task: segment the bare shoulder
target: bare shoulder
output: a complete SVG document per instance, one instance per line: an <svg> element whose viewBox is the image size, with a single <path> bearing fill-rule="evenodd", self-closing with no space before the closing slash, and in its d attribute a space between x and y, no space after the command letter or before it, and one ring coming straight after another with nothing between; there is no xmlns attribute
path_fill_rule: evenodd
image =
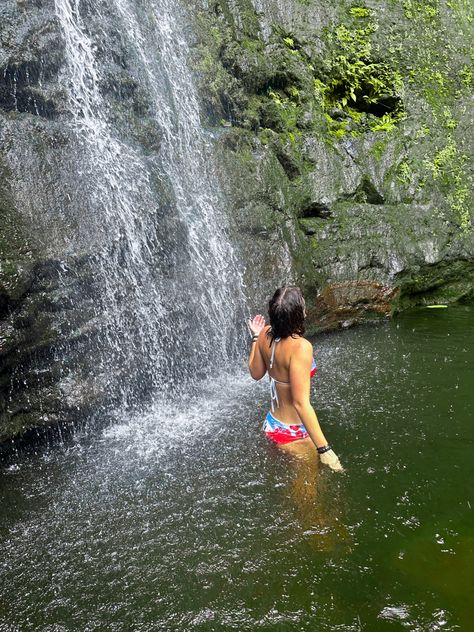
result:
<svg viewBox="0 0 474 632"><path fill-rule="evenodd" d="M313 352L313 347L310 341L305 338L301 337L295 340L293 347L293 352L300 356L305 358L309 356L312 356Z"/></svg>

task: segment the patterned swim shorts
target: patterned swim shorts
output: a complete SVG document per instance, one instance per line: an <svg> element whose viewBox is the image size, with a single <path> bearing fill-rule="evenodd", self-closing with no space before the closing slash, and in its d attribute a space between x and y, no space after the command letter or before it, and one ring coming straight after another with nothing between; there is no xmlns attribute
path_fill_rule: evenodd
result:
<svg viewBox="0 0 474 632"><path fill-rule="evenodd" d="M303 424L288 425L274 418L272 414L269 411L264 422L263 429L267 437L277 443L286 443L291 442L309 437L307 430Z"/></svg>

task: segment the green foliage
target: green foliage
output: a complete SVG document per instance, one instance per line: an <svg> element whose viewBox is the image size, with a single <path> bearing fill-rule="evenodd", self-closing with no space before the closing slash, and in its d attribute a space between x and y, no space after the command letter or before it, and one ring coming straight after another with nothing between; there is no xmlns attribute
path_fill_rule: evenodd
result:
<svg viewBox="0 0 474 632"><path fill-rule="evenodd" d="M280 94L270 89L269 89L267 94L274 103L280 106L284 104L283 103L282 98Z"/></svg>
<svg viewBox="0 0 474 632"><path fill-rule="evenodd" d="M458 219L461 229L465 232L469 229L470 221L470 205L472 205L472 201L470 193L472 182L472 178L466 172L465 165L469 158L466 154L459 155L455 140L450 133L447 144L442 148L437 151L432 161L428 160L423 161L425 166L431 174L434 181L440 183L442 187L447 193L447 200L451 209Z"/></svg>
<svg viewBox="0 0 474 632"><path fill-rule="evenodd" d="M461 81L463 85L469 87L471 86L474 73L474 69L472 63L469 67L466 63L464 65L461 71L460 70L460 75Z"/></svg>
<svg viewBox="0 0 474 632"><path fill-rule="evenodd" d="M430 128L427 126L421 126L417 131L415 135L415 139L423 138L429 134L430 132Z"/></svg>
<svg viewBox="0 0 474 632"><path fill-rule="evenodd" d="M269 113L267 110L267 115L273 126L277 131L285 133L295 133L297 129L301 112L300 109L296 103L284 93L269 89L267 93L273 106L272 110Z"/></svg>
<svg viewBox="0 0 474 632"><path fill-rule="evenodd" d="M210 33L215 43L219 46L222 44L223 38L221 31L218 27L213 27L210 29Z"/></svg>
<svg viewBox="0 0 474 632"><path fill-rule="evenodd" d="M377 132L381 131L386 132L390 132L395 128L397 120L392 115L388 114L384 114L381 118L377 118L373 119L369 122L369 127L371 131Z"/></svg>
<svg viewBox="0 0 474 632"><path fill-rule="evenodd" d="M397 180L401 183L407 186L411 183L412 175L412 168L408 160L404 159L398 166L397 173Z"/></svg>
<svg viewBox="0 0 474 632"><path fill-rule="evenodd" d="M321 105L323 104L324 94L325 91L327 87L325 83L318 78L313 79L314 92L314 96L317 102Z"/></svg>
<svg viewBox="0 0 474 632"><path fill-rule="evenodd" d="M447 168L452 166L454 159L457 155L457 149L453 138L451 136L446 146L437 151L432 161L426 159L424 162L425 166L431 171L434 179L436 180L440 178L446 170Z"/></svg>
<svg viewBox="0 0 474 632"><path fill-rule="evenodd" d="M447 105L443 109L443 113L445 120L445 125L447 129L452 130L456 128L457 126L457 121L453 119L452 115L451 110Z"/></svg>
<svg viewBox="0 0 474 632"><path fill-rule="evenodd" d="M354 6L350 8L349 12L353 17L360 18L370 17L371 15L371 11L367 7L361 6Z"/></svg>
<svg viewBox="0 0 474 632"><path fill-rule="evenodd" d="M299 96L300 96L300 92L296 86L290 85L286 90L290 97L294 99L294 100L298 100Z"/></svg>
<svg viewBox="0 0 474 632"><path fill-rule="evenodd" d="M404 114L402 99L403 93L402 75L383 62L372 60L373 55L371 37L379 26L371 21L361 27L351 28L345 24L339 24L328 37L333 46L334 54L329 61L326 77L315 79L314 88L316 97L321 103L324 111L330 115L333 108L342 111L356 123L360 124L364 121L363 113L367 121L367 128L373 131L391 131ZM371 16L370 11L364 7L352 7L349 12L358 18ZM337 133L341 135L341 126L337 125ZM331 130L336 126L331 125Z"/></svg>
<svg viewBox="0 0 474 632"><path fill-rule="evenodd" d="M367 26L354 29L351 29L344 24L340 24L337 26L335 31L336 39L342 50L348 55L352 57L363 58L367 58L371 55L372 45L370 36L379 29L376 23L370 22Z"/></svg>
<svg viewBox="0 0 474 632"><path fill-rule="evenodd" d="M409 19L425 18L431 21L438 16L437 0L403 0L403 6L405 17Z"/></svg>
<svg viewBox="0 0 474 632"><path fill-rule="evenodd" d="M328 125L328 130L331 135L338 139L342 139L343 137L347 135L348 131L349 120L347 119L340 121L333 119L329 114L325 113L325 118Z"/></svg>

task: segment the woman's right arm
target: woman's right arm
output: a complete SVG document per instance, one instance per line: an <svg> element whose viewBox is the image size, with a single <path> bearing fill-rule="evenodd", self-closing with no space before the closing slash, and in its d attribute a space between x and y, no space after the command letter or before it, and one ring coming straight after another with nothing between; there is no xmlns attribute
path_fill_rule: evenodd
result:
<svg viewBox="0 0 474 632"><path fill-rule="evenodd" d="M289 367L289 377L293 404L312 441L319 450L329 445L321 428L315 411L310 401L310 375L313 356L313 352L311 343L305 339L301 338L298 345L292 354ZM333 451L330 449L320 455L321 462L328 464L333 469L340 472L342 468L338 458Z"/></svg>

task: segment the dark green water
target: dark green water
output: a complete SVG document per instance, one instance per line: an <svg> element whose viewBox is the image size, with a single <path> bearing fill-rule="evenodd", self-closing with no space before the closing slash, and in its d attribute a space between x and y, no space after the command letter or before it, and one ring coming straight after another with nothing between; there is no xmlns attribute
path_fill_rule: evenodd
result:
<svg viewBox="0 0 474 632"><path fill-rule="evenodd" d="M255 385L243 374L210 385L204 401L192 403L184 413L156 409L134 419L122 420L103 431L79 435L67 444L38 449L36 454L16 454L3 463L0 473L0 630L313 630L317 631L388 630L473 630L474 540L473 497L474 383L474 308L461 306L440 310L422 310L404 315L392 323L319 338L314 345L320 369L314 382L314 403L325 430L347 470L342 476L322 469L318 473L284 455L266 440L259 429L268 404L267 383Z"/></svg>

